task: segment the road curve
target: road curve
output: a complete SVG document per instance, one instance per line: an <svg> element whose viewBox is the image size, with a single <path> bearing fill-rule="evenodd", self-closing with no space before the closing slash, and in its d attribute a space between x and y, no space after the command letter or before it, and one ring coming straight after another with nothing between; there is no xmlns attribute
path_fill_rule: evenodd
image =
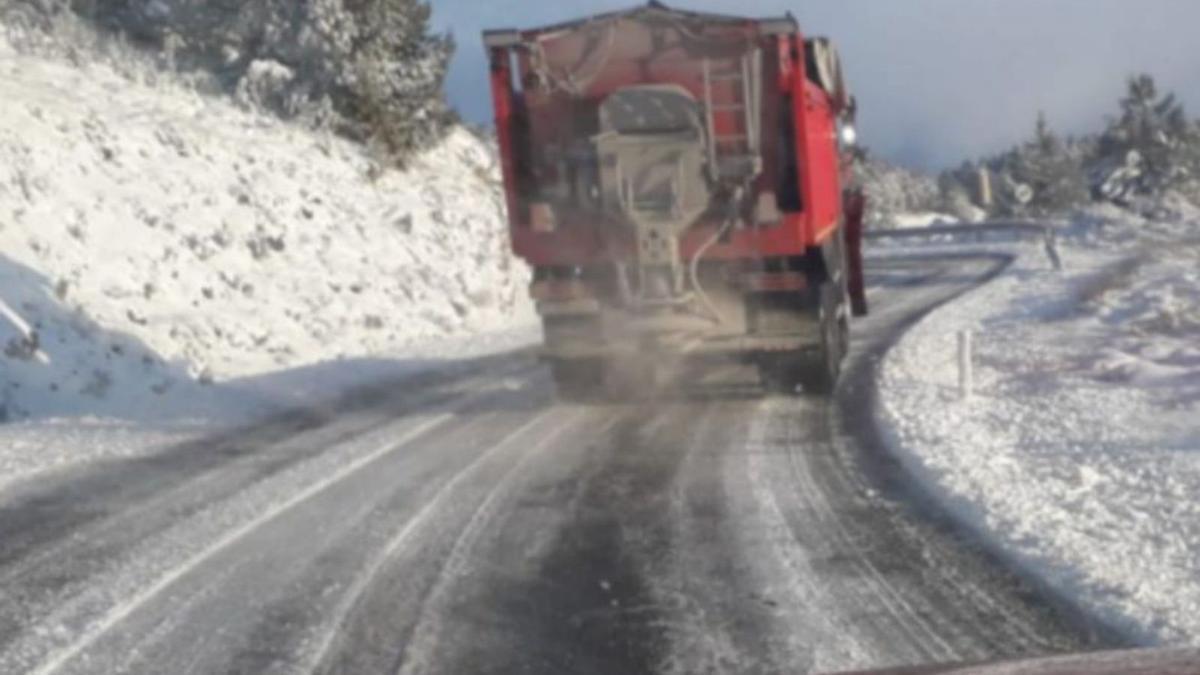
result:
<svg viewBox="0 0 1200 675"><path fill-rule="evenodd" d="M874 437L869 411L874 363L914 319L993 272L1002 260L965 257L874 260L869 284L876 315L858 325L846 382L835 400L763 397L750 370L731 364L688 373L656 400L632 405L557 405L547 376L525 353L479 363L467 372L429 377L324 410L286 416L254 430L175 448L153 457L82 469L0 497L0 673L86 673L799 673L1041 654L1092 647L1102 641L940 518L912 489Z"/></svg>

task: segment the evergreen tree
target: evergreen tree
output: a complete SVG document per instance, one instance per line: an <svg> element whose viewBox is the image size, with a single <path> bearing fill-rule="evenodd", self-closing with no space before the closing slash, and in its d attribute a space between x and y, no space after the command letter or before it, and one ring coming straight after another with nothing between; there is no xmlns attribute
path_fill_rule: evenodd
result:
<svg viewBox="0 0 1200 675"><path fill-rule="evenodd" d="M449 37L430 32L431 8L424 0L18 0L23 3L69 6L77 13L102 28L130 37L138 44L170 54L170 64L181 69L209 73L245 103L290 118L298 118L366 142L395 161L439 138L454 118L443 96L444 76L455 46Z"/></svg>
<svg viewBox="0 0 1200 675"><path fill-rule="evenodd" d="M1050 127L1044 113L1039 113L1032 139L989 161L986 165L995 177L995 211L1000 215L1017 217L1029 215L1042 216L1064 212L1086 201L1088 197L1082 154L1074 144L1063 141Z"/></svg>
<svg viewBox="0 0 1200 675"><path fill-rule="evenodd" d="M1062 212L1088 200L1088 193L1081 158L1070 149L1050 128L1044 113L1039 113L1036 125L1034 139L1022 149L1020 162L1021 166L1017 179L1032 188L1032 197L1029 203L1029 210L1038 215Z"/></svg>
<svg viewBox="0 0 1200 675"><path fill-rule="evenodd" d="M1157 194L1180 185L1196 174L1200 164L1200 134L1187 117L1182 105L1173 94L1160 95L1156 83L1151 76L1144 74L1130 78L1126 94L1120 101L1121 115L1111 122L1099 141L1097 161L1105 167L1129 167L1126 172L1132 193Z"/></svg>
<svg viewBox="0 0 1200 675"><path fill-rule="evenodd" d="M347 0L347 6L356 16L356 23L362 28L355 42L352 57L353 78L349 87L354 116L363 126L363 135L391 157L402 157L434 140L452 117L444 101L443 87L445 74L454 49L451 37L431 35L428 26L431 13L429 5L418 0Z"/></svg>
<svg viewBox="0 0 1200 675"><path fill-rule="evenodd" d="M1008 151L944 174L939 186L944 205L961 198L962 193L973 194L978 167L985 167L992 175L993 214L1005 216L1048 215L1061 212L1089 200L1089 183L1093 196L1128 205L1139 196L1159 196L1170 189L1200 204L1200 121L1190 120L1181 104L1173 94L1161 94L1152 76L1140 75L1130 79L1117 117L1111 120L1103 134L1065 140L1053 132L1044 114L1038 117L1032 139Z"/></svg>

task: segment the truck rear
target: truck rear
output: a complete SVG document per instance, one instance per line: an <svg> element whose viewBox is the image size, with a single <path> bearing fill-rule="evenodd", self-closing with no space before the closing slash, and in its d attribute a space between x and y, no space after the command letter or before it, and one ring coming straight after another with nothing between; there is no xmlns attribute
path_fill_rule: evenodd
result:
<svg viewBox="0 0 1200 675"><path fill-rule="evenodd" d="M685 12L655 4L538 29L485 32L513 249L533 268L532 294L544 324L543 354L565 396L585 394L625 364L650 379L657 365L676 356L730 355L757 365L765 384L776 389L827 392L835 386L847 349L850 314L865 314L859 246L862 196L842 192L841 140L853 133L854 104L846 89L835 49L825 39L805 39L793 18L755 19Z"/></svg>

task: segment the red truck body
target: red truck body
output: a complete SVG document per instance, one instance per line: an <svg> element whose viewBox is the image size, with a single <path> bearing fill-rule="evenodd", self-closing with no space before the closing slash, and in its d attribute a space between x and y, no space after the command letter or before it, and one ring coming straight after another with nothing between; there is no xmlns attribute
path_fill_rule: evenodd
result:
<svg viewBox="0 0 1200 675"><path fill-rule="evenodd" d="M806 40L793 18L756 19L679 11L654 2L647 6L531 30L485 32L513 249L536 270L533 293L547 319L547 357L566 373L568 360L604 369L598 362L624 345L677 344L665 336L722 345L741 354L812 351L814 332L798 324L788 343L786 330L762 330L754 307L777 305L789 293L798 319L821 320L815 289L834 282L839 306L847 288L861 296L861 265L845 256L856 251L857 222L847 222L839 131L852 120L854 104L845 89L836 55L826 40ZM669 326L661 319L706 314L717 317L710 328ZM652 314L659 319L651 331L609 330L617 314L625 327ZM592 332L584 347L559 329L572 319Z"/></svg>

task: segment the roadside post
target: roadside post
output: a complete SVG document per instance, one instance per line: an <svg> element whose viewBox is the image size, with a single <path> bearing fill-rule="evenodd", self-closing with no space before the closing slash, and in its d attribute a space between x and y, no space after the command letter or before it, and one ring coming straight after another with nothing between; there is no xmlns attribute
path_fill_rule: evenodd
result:
<svg viewBox="0 0 1200 675"><path fill-rule="evenodd" d="M1052 265L1055 271L1062 271L1063 265L1057 242L1057 234L1052 226L1046 226L1043 237L1044 247L1046 254Z"/></svg>
<svg viewBox="0 0 1200 675"><path fill-rule="evenodd" d="M974 393L972 353L972 332L968 330L961 330L957 333L958 355L959 385L960 396L962 400L970 400Z"/></svg>

